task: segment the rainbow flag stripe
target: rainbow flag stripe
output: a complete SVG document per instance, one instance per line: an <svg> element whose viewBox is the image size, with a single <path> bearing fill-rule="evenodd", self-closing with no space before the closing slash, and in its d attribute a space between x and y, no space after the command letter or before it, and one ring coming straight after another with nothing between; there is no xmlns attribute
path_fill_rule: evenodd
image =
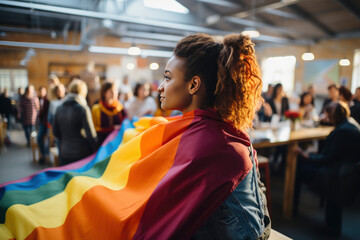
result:
<svg viewBox="0 0 360 240"><path fill-rule="evenodd" d="M26 178L0 185L0 239L149 239L190 238L194 233L229 195L252 168L248 147L250 142L246 134L237 132L229 125L220 120L214 110L196 110L176 118L151 117L142 118L133 124L129 120L124 121L120 130L112 133L96 154L75 163L62 167L48 169Z"/></svg>

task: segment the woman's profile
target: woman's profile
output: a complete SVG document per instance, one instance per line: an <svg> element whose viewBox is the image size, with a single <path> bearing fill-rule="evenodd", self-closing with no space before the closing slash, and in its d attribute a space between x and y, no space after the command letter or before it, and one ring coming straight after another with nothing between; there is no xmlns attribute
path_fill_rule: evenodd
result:
<svg viewBox="0 0 360 240"><path fill-rule="evenodd" d="M194 163L202 161L216 161L213 166L220 166L230 161L238 171L231 187L231 195L210 215L208 219L191 239L215 239L217 235L224 239L249 239L266 238L265 224L269 224L269 219L264 220L266 209L263 196L259 187L256 167L249 137L244 130L250 127L255 113L256 104L260 98L262 84L258 65L254 53L253 45L248 37L234 34L226 36L222 43L216 43L212 37L202 34L187 36L179 42L174 51L174 56L168 61L164 73L164 80L158 88L161 98L161 107L165 110L180 110L185 116L194 114L197 119L196 124L189 126L189 131L194 128L194 135L189 137L189 141L193 138L197 148L191 154ZM213 171L214 178L221 177L216 175L225 173ZM204 154L205 150L210 154ZM213 167L209 163L209 168Z"/></svg>

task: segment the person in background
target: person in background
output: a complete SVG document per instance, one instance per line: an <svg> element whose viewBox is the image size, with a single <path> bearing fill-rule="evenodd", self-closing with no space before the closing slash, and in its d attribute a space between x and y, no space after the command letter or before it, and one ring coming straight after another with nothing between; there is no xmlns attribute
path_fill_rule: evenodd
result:
<svg viewBox="0 0 360 240"><path fill-rule="evenodd" d="M157 108L157 106L155 100L150 96L150 88L149 84L145 83L137 83L135 87L134 96L134 97L127 102L125 106L128 116L129 119L133 119L135 117L142 117L146 115L152 115L156 112Z"/></svg>
<svg viewBox="0 0 360 240"><path fill-rule="evenodd" d="M12 105L11 100L9 96L8 90L5 88L3 91L3 92L0 97L0 115L4 115L7 120L7 129L9 130L11 126L12 109Z"/></svg>
<svg viewBox="0 0 360 240"><path fill-rule="evenodd" d="M280 120L284 120L284 115L285 111L289 110L289 101L288 99L283 91L283 87L281 83L279 83L275 85L272 96L269 102L270 105L272 110L273 114L277 114L280 118Z"/></svg>
<svg viewBox="0 0 360 240"><path fill-rule="evenodd" d="M45 87L41 86L39 89L39 97L38 95L40 108L39 113L39 126L37 138L40 154L41 155L39 161L40 164L44 164L46 159L48 155L48 150L49 146L46 146L46 142L45 137L47 136L48 130L48 119L49 101L47 98L47 90Z"/></svg>
<svg viewBox="0 0 360 240"><path fill-rule="evenodd" d="M352 94L350 90L346 87L345 86L341 86L339 89L339 100L347 104L348 107L352 106L354 104L351 102L352 98Z"/></svg>
<svg viewBox="0 0 360 240"><path fill-rule="evenodd" d="M266 103L267 101L267 103L270 102L271 99L273 94L274 88L275 87L271 84L268 84L268 86L267 91L262 93L262 96Z"/></svg>
<svg viewBox="0 0 360 240"><path fill-rule="evenodd" d="M88 94L86 98L87 101L89 106L92 107L93 104L97 101L99 97L100 85L100 78L95 68L95 63L94 61L90 61L87 65L85 69L80 73L80 79L81 79L87 84L88 90Z"/></svg>
<svg viewBox="0 0 360 240"><path fill-rule="evenodd" d="M65 96L66 90L64 85L60 83L54 88L54 96L56 96L56 99L55 99L50 102L48 114L48 122L52 127L53 123L54 117L58 107L63 103L63 99Z"/></svg>
<svg viewBox="0 0 360 240"><path fill-rule="evenodd" d="M329 103L325 110L328 114L330 122L336 127L326 139L323 147L320 153L316 154L310 154L300 148L295 151L300 155L297 169L294 202L294 211L296 214L300 196L301 182L306 183L317 193L325 197L326 205L325 218L328 229L334 235L339 236L341 232L342 214L342 201L353 201L359 186L359 182L350 179L355 179L359 176L358 170L360 151L359 145L360 139L360 130L348 121L350 113L347 105L341 101Z"/></svg>
<svg viewBox="0 0 360 240"><path fill-rule="evenodd" d="M332 102L336 102L338 100L339 96L339 88L336 84L332 84L328 86L328 93L329 97L328 98L324 100L322 108L321 113L324 113L324 111L327 105Z"/></svg>
<svg viewBox="0 0 360 240"><path fill-rule="evenodd" d="M55 74L51 74L49 77L48 82L48 92L47 97L49 101L55 100L57 99L55 91L55 87L60 84L60 80L59 79Z"/></svg>
<svg viewBox="0 0 360 240"><path fill-rule="evenodd" d="M355 94L354 94L352 99L354 104L350 108L350 116L357 121L358 124L360 124L360 87L356 88Z"/></svg>
<svg viewBox="0 0 360 240"><path fill-rule="evenodd" d="M357 87L354 94L353 93L353 97L352 99L355 105L356 104L360 104L360 87Z"/></svg>
<svg viewBox="0 0 360 240"><path fill-rule="evenodd" d="M21 98L20 109L20 113L22 121L24 131L27 142L27 146L30 147L30 136L35 127L36 122L38 114L39 109L40 111L39 100L35 94L34 85L30 85L25 89L25 93L23 98Z"/></svg>
<svg viewBox="0 0 360 240"><path fill-rule="evenodd" d="M126 118L126 113L123 106L117 98L118 92L116 85L112 82L105 81L101 86L100 95L100 102L96 104L92 107L92 117L97 134L98 138L98 145L100 146L106 138L115 128L119 128L122 122Z"/></svg>
<svg viewBox="0 0 360 240"><path fill-rule="evenodd" d="M14 99L16 103L15 104L14 115L16 119L16 122L21 123L22 123L21 115L20 113L21 111L20 106L21 100L24 96L24 88L20 87L17 89L17 93L14 98Z"/></svg>
<svg viewBox="0 0 360 240"><path fill-rule="evenodd" d="M90 155L95 152L97 148L96 139L96 133L92 119L90 110L85 99L87 95L87 87L85 82L76 78L70 84L68 88L69 92L65 98L63 104L59 106L55 114L53 125L53 132L55 137L59 139L60 143L60 152L59 156L60 160L60 165L65 165L82 159Z"/></svg>
<svg viewBox="0 0 360 240"><path fill-rule="evenodd" d="M313 95L309 92L304 92L301 96L299 108L300 118L303 120L314 120L314 118L317 118L317 114L313 104L314 100L313 99Z"/></svg>

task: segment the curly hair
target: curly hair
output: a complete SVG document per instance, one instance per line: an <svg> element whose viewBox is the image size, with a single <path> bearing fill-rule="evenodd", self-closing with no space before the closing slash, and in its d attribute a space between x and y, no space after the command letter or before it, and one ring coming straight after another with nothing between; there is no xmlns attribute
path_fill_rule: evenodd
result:
<svg viewBox="0 0 360 240"><path fill-rule="evenodd" d="M230 121L238 130L243 130L252 126L252 122L256 110L256 106L261 98L262 81L260 74L260 69L255 56L254 46L249 37L239 34L233 34L225 36L222 43L216 42L211 36L204 34L196 34L183 38L177 45L174 51L176 56L184 59L185 81L190 81L192 77L197 75L204 80L207 96L207 105L216 109L224 121Z"/></svg>

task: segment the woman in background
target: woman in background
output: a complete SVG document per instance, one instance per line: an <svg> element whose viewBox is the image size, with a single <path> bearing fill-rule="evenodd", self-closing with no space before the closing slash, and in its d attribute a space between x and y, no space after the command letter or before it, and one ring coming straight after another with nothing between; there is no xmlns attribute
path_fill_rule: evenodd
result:
<svg viewBox="0 0 360 240"><path fill-rule="evenodd" d="M283 87L282 84L279 83L275 85L273 92L272 97L269 102L270 105L272 109L273 114L277 114L280 118L280 120L284 120L284 115L285 111L289 110L289 101L287 97L285 95L283 91Z"/></svg>
<svg viewBox="0 0 360 240"><path fill-rule="evenodd" d="M96 151L96 133L93 122L91 117L91 113L86 101L87 89L86 82L76 79L69 84L69 92L62 105L58 107L54 118L53 129L54 136L60 140L60 165L65 165L82 159L90 155Z"/></svg>
<svg viewBox="0 0 360 240"><path fill-rule="evenodd" d="M106 138L115 128L120 126L126 115L124 108L117 98L118 92L116 85L112 82L107 81L102 84L100 92L100 102L92 107L92 117L97 134L98 138L98 145L100 146Z"/></svg>
<svg viewBox="0 0 360 240"><path fill-rule="evenodd" d="M313 104L313 95L309 92L304 92L301 96L300 104L299 108L300 118L303 120L315 120L313 119L317 117L317 114Z"/></svg>
<svg viewBox="0 0 360 240"><path fill-rule="evenodd" d="M20 113L24 130L27 142L27 145L29 148L30 144L30 138L31 132L35 130L35 126L38 114L38 112L40 109L39 101L35 94L34 86L32 85L28 85L30 86L26 87L24 97L21 98L20 107Z"/></svg>
<svg viewBox="0 0 360 240"><path fill-rule="evenodd" d="M146 115L154 115L157 109L157 106L155 100L150 96L150 88L149 84L145 83L137 83L135 87L134 96L134 97L129 100L125 105L125 106L128 116L129 119L133 119L135 117L142 117Z"/></svg>

